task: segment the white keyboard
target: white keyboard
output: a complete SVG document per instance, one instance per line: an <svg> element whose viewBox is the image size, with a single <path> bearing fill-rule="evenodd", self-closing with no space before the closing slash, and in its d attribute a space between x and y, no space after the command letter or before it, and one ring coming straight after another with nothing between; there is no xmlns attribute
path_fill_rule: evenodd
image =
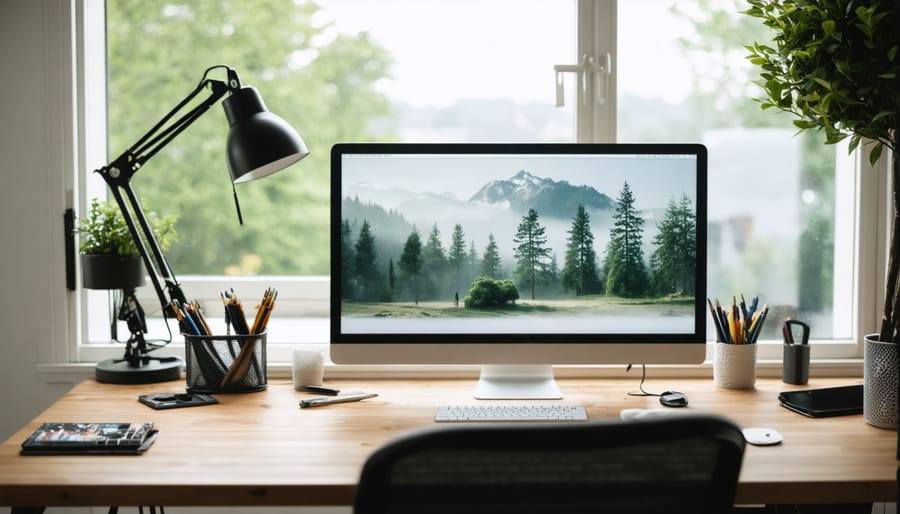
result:
<svg viewBox="0 0 900 514"><path fill-rule="evenodd" d="M435 422L496 422L567 421L587 421L587 415L584 407L573 405L549 405L512 404L508 405L447 405L439 407L435 416Z"/></svg>

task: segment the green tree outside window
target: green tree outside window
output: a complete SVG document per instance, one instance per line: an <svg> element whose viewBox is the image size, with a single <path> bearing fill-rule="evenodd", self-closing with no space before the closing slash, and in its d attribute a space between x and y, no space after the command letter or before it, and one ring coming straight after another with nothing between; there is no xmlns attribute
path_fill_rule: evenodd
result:
<svg viewBox="0 0 900 514"><path fill-rule="evenodd" d="M310 157L266 179L237 186L245 221L240 227L234 212L225 157L225 143L228 127L219 106L197 121L134 177L133 186L164 215L177 215L180 240L166 255L178 275L240 273L300 275L327 275L329 271L329 155L332 142L392 140L392 109L386 97L375 89L376 82L390 74L390 55L365 35L325 37L331 27L313 22L319 8L315 3L284 0L261 2L206 0L178 3L132 0L108 0L107 9L109 156L120 154L195 87L206 67L224 62L238 71L243 83L258 88L269 108L295 127L311 149ZM240 268L249 254L259 265L255 271Z"/></svg>

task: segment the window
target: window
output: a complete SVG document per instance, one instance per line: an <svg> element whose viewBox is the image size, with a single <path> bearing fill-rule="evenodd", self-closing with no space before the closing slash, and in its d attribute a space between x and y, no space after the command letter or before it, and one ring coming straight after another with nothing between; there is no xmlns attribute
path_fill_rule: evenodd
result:
<svg viewBox="0 0 900 514"><path fill-rule="evenodd" d="M795 137L788 118L759 110L742 45L766 35L734 0L687 2L664 0L477 1L395 0L375 4L361 0L160 3L107 0L105 7L85 2L83 24L106 24L105 39L85 41L84 82L106 74L105 87L84 87L85 165L83 199L104 193L105 185L89 173L131 144L196 85L204 68L223 62L236 69L245 84L257 86L269 107L296 127L314 153L296 165L267 179L237 186L246 225L238 226L222 154L226 128L219 106L204 116L136 174L133 185L149 210L178 215L179 241L166 255L189 297L207 300L207 310L215 309L219 291L233 286L248 298L272 284L279 288L280 315L327 316L329 149L337 141L701 141L710 149L709 296L758 295L774 308L764 337L779 339L779 319L787 315L811 321L814 338L831 342L820 356L855 356L859 323L855 314L876 285L858 282L856 248L875 243L858 242L855 193L861 187L845 167L844 151L823 145L816 135ZM93 290L85 295L91 316L85 316L86 341L108 341L107 293ZM155 295L146 290L140 298L149 316L158 315ZM327 326L308 333L308 343L327 341ZM297 342L296 329L270 339ZM82 359L100 355L83 344ZM119 345L98 350L119 353ZM108 117L106 131L96 120ZM775 346L770 357L781 358Z"/></svg>
<svg viewBox="0 0 900 514"><path fill-rule="evenodd" d="M749 65L743 43L767 40L767 31L757 19L739 14L744 2L729 0L710 2L675 2L668 0L645 0L618 3L617 140L622 141L700 141L708 147L709 157L708 294L730 304L734 295L758 296L772 308L762 338L780 341L781 320L787 317L809 321L814 340L833 342L854 340L854 312L853 249L854 231L838 220L853 216L854 189L851 170L838 170L837 163L849 161L845 147L825 146L822 134L807 133L797 136L790 115L762 110L752 98L763 96L755 84L759 71ZM834 352L855 351L854 346L837 343ZM836 187L837 182L849 183L850 187ZM766 356L780 358L780 351Z"/></svg>

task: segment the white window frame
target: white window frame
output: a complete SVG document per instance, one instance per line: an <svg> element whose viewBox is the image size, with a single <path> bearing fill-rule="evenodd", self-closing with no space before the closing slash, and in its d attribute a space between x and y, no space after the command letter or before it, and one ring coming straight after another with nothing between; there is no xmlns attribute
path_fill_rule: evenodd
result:
<svg viewBox="0 0 900 514"><path fill-rule="evenodd" d="M813 348L813 359L832 362L836 374L848 369L847 365L860 359L862 335L877 330L887 260L891 206L888 184L888 159L883 159L873 168L857 155L839 164L840 168L851 167L857 170L839 169L839 187L852 187L855 192L853 205L838 205L838 236L848 238L853 234L854 245L837 249L836 266L852 263L853 277L836 277L835 302L842 301L840 308L850 310L853 337L849 340L817 341ZM77 116L78 177L75 204L83 213L88 199L104 191L106 185L90 171L106 162L105 49L105 16L103 0L87 0L75 3L76 62ZM616 0L578 0L578 56L583 63L592 58L594 64L603 66L608 79L605 83L601 73L590 73L585 88L577 88L577 142L611 142L616 138ZM184 289L193 298L217 302L219 291L241 282L279 288L279 313L301 315L292 326L299 336L288 345L270 344L269 362L289 362L289 349L300 346L328 347L329 278L321 276L306 277L178 277ZM102 292L82 292L73 296L76 313L70 328L78 337L72 339L70 353L76 362L93 362L122 355L122 344L85 343L88 294L106 295ZM781 363L781 345L779 341L761 342L760 360ZM156 309L157 298L151 289L145 287L138 296L149 312ZM168 353L184 354L178 335Z"/></svg>

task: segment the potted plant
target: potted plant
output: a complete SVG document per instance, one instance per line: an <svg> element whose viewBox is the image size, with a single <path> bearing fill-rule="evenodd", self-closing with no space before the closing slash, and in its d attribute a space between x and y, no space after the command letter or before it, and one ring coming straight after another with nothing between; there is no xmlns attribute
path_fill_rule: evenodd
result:
<svg viewBox="0 0 900 514"><path fill-rule="evenodd" d="M747 47L750 61L761 68L759 83L767 96L762 102L762 109L774 108L795 114L795 126L802 131L812 129L824 131L827 144L834 144L848 138L851 153L861 145L870 147L869 160L875 165L886 146L892 151L893 220L885 295L880 332L866 337L865 347L866 389L864 410L868 411L870 400L880 401L876 407L881 413L874 421L867 412L865 419L874 425L897 428L897 345L900 341L900 220L900 162L897 158L898 124L898 107L900 103L900 56L898 52L897 28L900 24L900 4L893 1L855 0L748 0L750 7L745 14L758 18L774 31L773 44L755 43ZM883 392L872 391L871 372L884 376ZM870 343L886 347L878 358L869 355ZM876 360L880 369L872 369Z"/></svg>
<svg viewBox="0 0 900 514"><path fill-rule="evenodd" d="M82 270L82 280L84 287L92 289L133 289L144 284L145 274L139 251L117 204L113 202L103 202L93 199L87 217L80 220L76 231L80 236L80 247ZM175 217L162 218L151 212L147 216L162 249L167 250L175 240Z"/></svg>

